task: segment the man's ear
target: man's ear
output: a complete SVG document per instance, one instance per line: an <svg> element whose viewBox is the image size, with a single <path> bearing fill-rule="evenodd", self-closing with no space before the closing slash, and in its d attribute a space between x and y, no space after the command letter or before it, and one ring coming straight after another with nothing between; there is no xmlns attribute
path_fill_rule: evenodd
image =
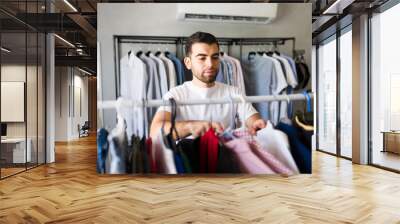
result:
<svg viewBox="0 0 400 224"><path fill-rule="evenodd" d="M190 70L191 70L191 61L190 57L185 57L184 59L184 63L187 69Z"/></svg>

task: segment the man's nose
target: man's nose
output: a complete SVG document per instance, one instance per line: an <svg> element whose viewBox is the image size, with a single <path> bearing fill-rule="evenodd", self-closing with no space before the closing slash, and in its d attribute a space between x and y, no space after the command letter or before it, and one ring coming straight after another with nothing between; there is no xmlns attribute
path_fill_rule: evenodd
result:
<svg viewBox="0 0 400 224"><path fill-rule="evenodd" d="M207 67L212 67L213 63L212 64L212 59L211 58L207 58L206 62L205 63Z"/></svg>

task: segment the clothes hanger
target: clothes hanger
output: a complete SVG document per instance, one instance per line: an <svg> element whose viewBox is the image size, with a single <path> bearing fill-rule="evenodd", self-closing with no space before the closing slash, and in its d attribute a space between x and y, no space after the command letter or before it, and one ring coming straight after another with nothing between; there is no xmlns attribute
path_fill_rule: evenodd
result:
<svg viewBox="0 0 400 224"><path fill-rule="evenodd" d="M166 46L165 48L164 55L167 56L170 54L168 47Z"/></svg>
<svg viewBox="0 0 400 224"><path fill-rule="evenodd" d="M270 58L273 54L273 51L272 44L269 43L270 47L269 47L268 51L266 51L264 55L270 56Z"/></svg>
<svg viewBox="0 0 400 224"><path fill-rule="evenodd" d="M314 129L314 127L309 125L303 124L299 119L297 115L295 117L295 121L297 125L303 128L304 130L309 131L313 131Z"/></svg>
<svg viewBox="0 0 400 224"><path fill-rule="evenodd" d="M251 56L256 56L257 53L255 52L254 48L251 48L251 52L250 50L248 54L248 58L249 60Z"/></svg>
<svg viewBox="0 0 400 224"><path fill-rule="evenodd" d="M144 54L148 57L149 57L151 53L150 46L149 47L150 43L147 47L147 52Z"/></svg>
<svg viewBox="0 0 400 224"><path fill-rule="evenodd" d="M261 57L264 53L264 51L262 51L260 47L258 47L257 52Z"/></svg>
<svg viewBox="0 0 400 224"><path fill-rule="evenodd" d="M280 56L280 52L278 50L277 44L278 43L274 42L274 53L278 55L279 56Z"/></svg>
<svg viewBox="0 0 400 224"><path fill-rule="evenodd" d="M160 47L158 47L157 52L156 50L155 56L157 56L157 57L162 53Z"/></svg>
<svg viewBox="0 0 400 224"><path fill-rule="evenodd" d="M137 57L140 57L143 53L142 48L140 45L138 52L136 54Z"/></svg>

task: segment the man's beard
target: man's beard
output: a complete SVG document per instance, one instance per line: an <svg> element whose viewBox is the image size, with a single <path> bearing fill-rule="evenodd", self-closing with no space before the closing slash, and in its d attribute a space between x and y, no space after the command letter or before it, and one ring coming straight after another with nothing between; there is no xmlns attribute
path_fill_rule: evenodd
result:
<svg viewBox="0 0 400 224"><path fill-rule="evenodd" d="M204 83L209 84L213 83L217 80L216 79L217 74L216 74L212 76L200 76L193 74L197 79Z"/></svg>

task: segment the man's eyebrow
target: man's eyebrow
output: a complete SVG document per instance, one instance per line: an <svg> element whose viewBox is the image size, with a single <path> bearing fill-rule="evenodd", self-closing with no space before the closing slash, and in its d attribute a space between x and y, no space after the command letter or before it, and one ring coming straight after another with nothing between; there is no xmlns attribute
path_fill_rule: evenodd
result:
<svg viewBox="0 0 400 224"><path fill-rule="evenodd" d="M196 55L196 57L201 56L207 56L207 54L200 53Z"/></svg>
<svg viewBox="0 0 400 224"><path fill-rule="evenodd" d="M200 53L196 55L196 57L201 56L207 56L207 54ZM214 53L212 56L212 57L217 56L220 54L218 53Z"/></svg>

